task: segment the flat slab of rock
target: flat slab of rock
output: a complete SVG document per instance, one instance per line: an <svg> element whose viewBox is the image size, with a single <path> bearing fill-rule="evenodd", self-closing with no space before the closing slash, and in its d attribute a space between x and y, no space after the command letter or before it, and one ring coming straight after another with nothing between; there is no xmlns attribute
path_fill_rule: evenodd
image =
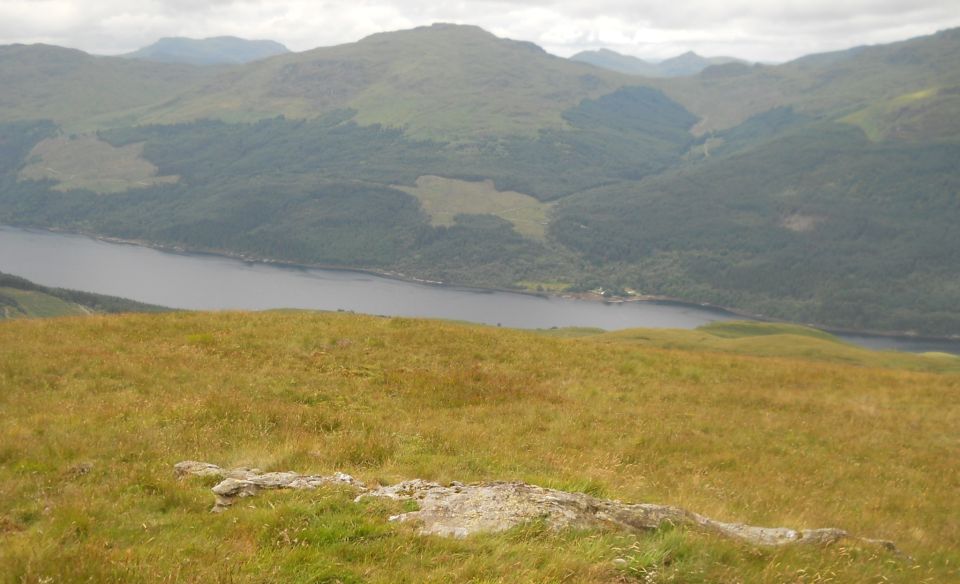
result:
<svg viewBox="0 0 960 584"><path fill-rule="evenodd" d="M768 546L804 545L827 545L845 539L896 550L892 542L852 537L843 529L831 528L797 530L780 527L762 527L722 522L676 507L651 504L634 504L596 498L585 494L549 489L521 482L491 482L465 485L457 482L446 485L417 479L371 489L349 475L338 473L329 476L303 475L292 472L261 473L258 469L241 468L226 470L208 463L186 461L175 465L176 475L216 476L224 479L212 488L216 501L213 511L220 512L232 505L237 499L255 495L260 489L314 489L323 485L346 485L359 491L358 501L367 497L417 502L419 510L390 517L390 521L417 522L420 534L460 538L479 533L498 533L535 521L543 521L550 529L613 529L632 532L653 530L666 525L689 526L755 545Z"/></svg>
<svg viewBox="0 0 960 584"><path fill-rule="evenodd" d="M211 476L223 478L244 478L261 474L262 470L254 468L240 467L228 470L222 468L216 465L210 463L194 461L183 461L174 465L174 473L179 478L192 475L193 476L207 477Z"/></svg>
<svg viewBox="0 0 960 584"><path fill-rule="evenodd" d="M214 512L221 512L235 503L237 499L254 496L261 490L286 489L313 489L327 485L345 485L365 491L366 485L349 475L339 472L329 476L315 475L303 475L293 472L277 472L263 473L258 469L244 467L227 470L212 464L193 461L185 461L175 465L174 470L177 477L192 476L208 477L213 476L224 479L212 488L215 498Z"/></svg>
<svg viewBox="0 0 960 584"><path fill-rule="evenodd" d="M357 497L383 497L399 500L413 500L419 504L419 510L391 517L395 521L415 521L421 525L420 533L458 538L481 532L501 532L532 521L544 521L552 529L570 528L581 529L611 528L628 531L643 531L656 529L667 524L696 526L732 538L759 545L776 546L795 544L828 544L849 537L846 531L833 528L809 530L759 527L721 522L676 507L650 504L627 504L617 501L600 499L584 494L554 490L519 482L504 482L464 485L456 483L446 486L420 480L413 480L369 491Z"/></svg>

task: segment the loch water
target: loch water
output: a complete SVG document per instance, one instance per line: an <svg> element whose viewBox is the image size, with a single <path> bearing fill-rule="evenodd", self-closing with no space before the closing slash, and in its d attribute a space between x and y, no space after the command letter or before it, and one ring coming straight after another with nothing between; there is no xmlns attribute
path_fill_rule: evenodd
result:
<svg viewBox="0 0 960 584"><path fill-rule="evenodd" d="M42 285L106 294L174 308L204 310L295 308L334 311L339 310L378 315L448 319L518 328L592 327L610 330L641 327L691 329L711 322L744 319L719 309L675 303L645 302L606 303L597 301L423 284L354 271L308 268L249 261L208 254L176 253L136 245L104 241L79 235L0 226L0 271L23 277ZM850 342L869 347L920 352L941 351L960 353L960 343L900 337L882 337L850 334L841 336Z"/></svg>

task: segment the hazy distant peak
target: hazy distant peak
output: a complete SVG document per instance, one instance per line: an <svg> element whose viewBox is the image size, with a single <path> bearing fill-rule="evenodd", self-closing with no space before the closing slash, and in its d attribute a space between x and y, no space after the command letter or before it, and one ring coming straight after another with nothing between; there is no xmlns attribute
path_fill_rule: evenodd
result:
<svg viewBox="0 0 960 584"><path fill-rule="evenodd" d="M414 28L413 30L427 30L438 31L442 30L453 31L474 32L489 36L495 36L478 25L463 24L440 22L436 22L429 25Z"/></svg>
<svg viewBox="0 0 960 584"><path fill-rule="evenodd" d="M639 58L621 54L606 48L602 48L594 51L585 51L572 56L572 60L589 63L593 65L623 73L653 77L670 77L694 75L713 65L733 63L747 63L742 60L730 57L704 57L692 51L688 51L676 56L657 63L652 63Z"/></svg>
<svg viewBox="0 0 960 584"><path fill-rule="evenodd" d="M700 55L693 51L688 51L677 56L661 62L658 66L665 76L686 76L698 74L711 66L716 65L735 63L746 64L746 61L731 57L705 57Z"/></svg>
<svg viewBox="0 0 960 584"><path fill-rule="evenodd" d="M15 54L23 54L27 53L40 54L46 54L69 55L75 57L89 57L89 54L79 49L64 47L43 43L24 44L22 43L15 43L7 45L0 45L0 53Z"/></svg>
<svg viewBox="0 0 960 584"><path fill-rule="evenodd" d="M436 23L404 30L376 33L359 40L360 45L396 46L398 50L406 50L413 46L421 46L425 50L440 46L451 47L509 47L513 49L522 49L534 53L547 54L543 48L532 42L499 37L479 26L447 23Z"/></svg>
<svg viewBox="0 0 960 584"><path fill-rule="evenodd" d="M435 23L428 25L418 26L413 28L395 31L387 31L375 33L363 38L360 42L387 39L396 39L403 36L410 37L420 37L476 38L481 38L493 40L498 39L494 34L478 26L449 23Z"/></svg>
<svg viewBox="0 0 960 584"><path fill-rule="evenodd" d="M956 40L960 40L960 27L953 28L941 30L934 34L933 36L941 38L948 38Z"/></svg>
<svg viewBox="0 0 960 584"><path fill-rule="evenodd" d="M582 62L621 73L651 77L658 77L662 76L656 65L636 57L621 54L606 48L602 48L594 51L584 51L572 56L571 60Z"/></svg>
<svg viewBox="0 0 960 584"><path fill-rule="evenodd" d="M198 65L242 64L290 52L284 45L272 40L249 40L231 36L220 36L201 39L195 39L183 37L165 37L150 45L132 53L123 56L128 58L171 63L182 63Z"/></svg>

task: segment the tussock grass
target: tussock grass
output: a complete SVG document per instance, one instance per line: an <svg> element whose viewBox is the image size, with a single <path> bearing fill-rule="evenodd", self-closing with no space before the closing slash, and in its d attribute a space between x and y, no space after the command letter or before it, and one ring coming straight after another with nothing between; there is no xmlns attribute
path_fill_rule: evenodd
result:
<svg viewBox="0 0 960 584"><path fill-rule="evenodd" d="M426 321L296 312L102 316L0 324L0 581L407 582L879 582L948 582L958 577L960 530L957 375L782 357L761 357L603 341L603 336L565 339L518 331ZM442 481L519 480L626 500L675 504L724 520L799 527L838 526L854 533L895 540L912 560L857 546L775 551L755 549L686 530L664 530L643 537L606 533L548 532L535 523L507 533L453 541L415 536L415 527L386 522L401 506L377 500L355 505L347 490L266 493L219 515L210 515L209 480L175 481L170 466L181 459L316 473L343 470L373 484L417 477Z"/></svg>

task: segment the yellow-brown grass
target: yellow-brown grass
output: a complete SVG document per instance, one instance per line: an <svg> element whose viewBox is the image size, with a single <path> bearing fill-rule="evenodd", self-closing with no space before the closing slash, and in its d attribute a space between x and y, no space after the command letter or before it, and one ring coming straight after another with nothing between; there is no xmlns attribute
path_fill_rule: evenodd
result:
<svg viewBox="0 0 960 584"><path fill-rule="evenodd" d="M632 581L726 582L948 582L957 576L960 540L958 375L777 357L762 357L542 336L531 333L430 321L291 312L98 317L0 323L0 572L9 582L92 579L96 581L591 582ZM536 525L501 535L451 541L416 537L412 527L386 523L397 508L385 503L356 505L340 491L265 494L220 516L209 515L209 481L175 482L170 467L181 459L315 473L343 470L371 483L413 478L462 481L512 479L632 501L676 504L722 520L797 527L838 526L857 534L894 540L912 559L854 546L806 550L756 550L697 533L667 530L644 537L605 533L548 533Z"/></svg>

